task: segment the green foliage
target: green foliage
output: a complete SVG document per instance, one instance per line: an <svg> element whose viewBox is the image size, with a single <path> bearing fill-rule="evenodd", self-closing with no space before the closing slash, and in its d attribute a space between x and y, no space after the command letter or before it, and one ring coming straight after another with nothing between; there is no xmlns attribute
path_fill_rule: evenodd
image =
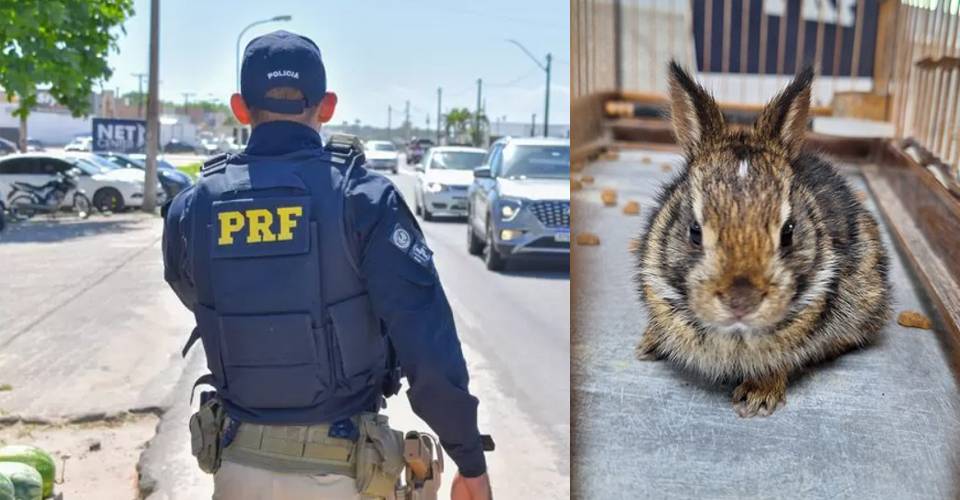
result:
<svg viewBox="0 0 960 500"><path fill-rule="evenodd" d="M14 94L20 99L15 115L25 118L37 103L37 86L46 87L57 102L65 106L76 116L89 114L91 89L96 82L108 79L112 75L106 59L110 49L117 50L115 27L122 24L133 12L133 0L0 0L0 84L6 91L10 100Z"/></svg>

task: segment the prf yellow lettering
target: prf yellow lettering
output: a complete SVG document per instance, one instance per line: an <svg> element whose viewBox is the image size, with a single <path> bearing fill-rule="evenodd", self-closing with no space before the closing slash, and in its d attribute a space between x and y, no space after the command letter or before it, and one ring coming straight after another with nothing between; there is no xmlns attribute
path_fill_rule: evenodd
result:
<svg viewBox="0 0 960 500"><path fill-rule="evenodd" d="M240 211L227 211L218 214L220 225L220 235L218 241L218 245L231 245L234 241L233 234L243 228L245 220Z"/></svg>
<svg viewBox="0 0 960 500"><path fill-rule="evenodd" d="M277 207L276 214L279 224L279 233L274 233L271 228L274 221L274 213L267 209L254 209L243 211L228 211L219 213L220 233L218 240L218 245L230 245L234 243L234 235L245 227L248 227L246 243L255 243L293 240L294 236L293 231L298 225L296 218L303 216L303 206L298 206Z"/></svg>
<svg viewBox="0 0 960 500"><path fill-rule="evenodd" d="M293 217L301 217L303 212L302 206L290 206L288 207L278 207L277 212L279 219L279 234L278 239L282 241L293 240L293 234L292 230L297 226L297 222Z"/></svg>
<svg viewBox="0 0 960 500"><path fill-rule="evenodd" d="M269 210L263 209L246 210L246 215L249 225L249 231L246 239L247 243L273 242L276 241L276 235L270 230L273 220L273 215Z"/></svg>

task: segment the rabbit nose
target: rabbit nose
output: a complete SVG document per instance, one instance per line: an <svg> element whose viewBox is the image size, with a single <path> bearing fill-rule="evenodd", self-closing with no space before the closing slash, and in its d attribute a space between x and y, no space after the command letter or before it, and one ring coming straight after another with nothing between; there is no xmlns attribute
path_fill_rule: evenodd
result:
<svg viewBox="0 0 960 500"><path fill-rule="evenodd" d="M761 290L752 285L750 281L744 276L740 276L735 278L725 294L721 294L721 299L737 319L741 318L756 310L763 299L764 295Z"/></svg>

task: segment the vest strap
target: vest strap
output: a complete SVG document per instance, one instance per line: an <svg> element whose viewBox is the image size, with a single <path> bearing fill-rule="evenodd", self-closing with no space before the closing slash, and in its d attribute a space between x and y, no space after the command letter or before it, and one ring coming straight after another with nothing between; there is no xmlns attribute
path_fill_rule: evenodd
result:
<svg viewBox="0 0 960 500"><path fill-rule="evenodd" d="M192 331L187 341L182 349L181 353L183 358L185 358L187 354L192 347L200 337L200 332L199 327L195 327Z"/></svg>
<svg viewBox="0 0 960 500"><path fill-rule="evenodd" d="M216 380L212 373L206 373L208 374L201 375L194 383L191 390L190 404L192 405L195 389L200 385L208 385L216 387Z"/></svg>

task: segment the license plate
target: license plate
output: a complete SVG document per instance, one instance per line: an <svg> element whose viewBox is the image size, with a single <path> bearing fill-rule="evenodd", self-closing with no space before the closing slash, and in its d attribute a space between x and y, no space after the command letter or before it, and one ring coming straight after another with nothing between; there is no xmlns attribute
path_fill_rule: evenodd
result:
<svg viewBox="0 0 960 500"><path fill-rule="evenodd" d="M570 242L570 233L568 232L557 232L559 233L555 233L554 238L556 242Z"/></svg>

